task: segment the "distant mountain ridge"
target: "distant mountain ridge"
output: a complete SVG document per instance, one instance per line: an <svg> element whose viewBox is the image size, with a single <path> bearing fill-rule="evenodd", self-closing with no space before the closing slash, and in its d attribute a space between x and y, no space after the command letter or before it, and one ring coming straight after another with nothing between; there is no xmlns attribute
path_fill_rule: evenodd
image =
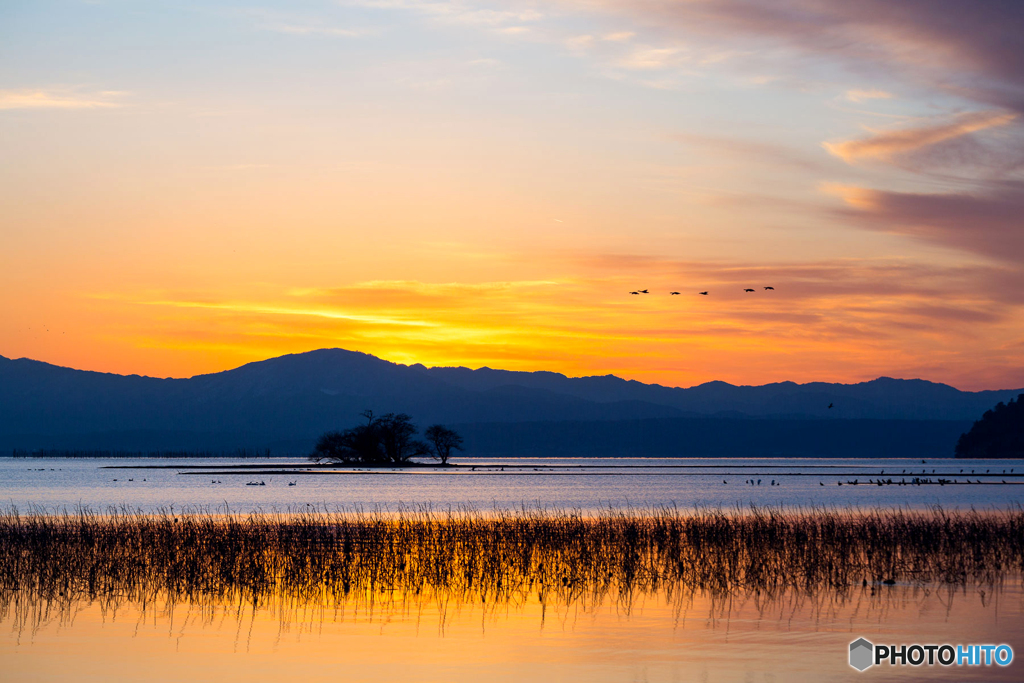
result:
<svg viewBox="0 0 1024 683"><path fill-rule="evenodd" d="M676 388L621 379L613 375L572 378L553 372L520 372L488 369L446 368L423 368L427 373L440 376L453 385L479 390L510 384L542 389L595 401L642 400L675 408L684 412L703 415L740 414L753 417L784 416L805 416L854 419L916 419L949 420L974 419L991 406L1014 395L1016 390L961 391L951 386L919 379L904 380L885 377L857 384L781 382L757 386L739 386L720 381L714 381L688 388Z"/></svg>
<svg viewBox="0 0 1024 683"><path fill-rule="evenodd" d="M571 378L553 372L530 372L403 365L344 349L324 349L251 363L232 370L182 379L164 379L76 370L27 359L0 358L0 438L0 446L63 443L73 436L111 434L193 434L199 443L205 439L225 443L245 437L237 446L253 446L270 441L309 440L324 430L352 425L363 410L408 412L422 426L435 422L451 424L634 420L714 417L791 419L974 420L998 402L1008 400L1023 390L968 392L926 381L883 378L857 384L781 383L758 386L735 386L719 381L684 389L645 384L612 376Z"/></svg>

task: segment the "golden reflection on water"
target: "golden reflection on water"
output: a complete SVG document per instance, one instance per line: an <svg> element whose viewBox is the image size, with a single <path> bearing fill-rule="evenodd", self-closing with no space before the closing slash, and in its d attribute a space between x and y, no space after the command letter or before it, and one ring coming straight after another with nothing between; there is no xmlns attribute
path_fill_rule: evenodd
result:
<svg viewBox="0 0 1024 683"><path fill-rule="evenodd" d="M454 600L444 595L361 594L330 607L275 594L262 607L227 599L200 603L84 600L71 605L45 607L33 601L15 601L0 620L5 632L0 642L4 681L98 680L205 681L335 680L378 681L515 681L524 680L779 681L932 679L1020 680L1019 664L998 667L876 667L860 675L847 665L847 644L861 635L877 643L947 642L1008 643L1024 653L1024 605L1019 577L996 589L901 586L859 589L843 597L802 595L790 591L767 600L755 593L714 596L701 592L670 596L664 591L634 595L628 603L615 599L507 603Z"/></svg>

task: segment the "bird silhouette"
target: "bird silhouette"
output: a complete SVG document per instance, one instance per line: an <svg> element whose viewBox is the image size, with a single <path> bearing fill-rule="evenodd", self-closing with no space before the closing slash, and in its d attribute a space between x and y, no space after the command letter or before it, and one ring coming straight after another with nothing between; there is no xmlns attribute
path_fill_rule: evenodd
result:
<svg viewBox="0 0 1024 683"><path fill-rule="evenodd" d="M766 286L765 285L764 290L770 290L774 291L774 287L770 286Z"/></svg>
<svg viewBox="0 0 1024 683"><path fill-rule="evenodd" d="M643 294L647 294L650 292L646 289L642 289L644 290L639 290L639 293Z"/></svg>
<svg viewBox="0 0 1024 683"><path fill-rule="evenodd" d="M744 291L750 293L748 292L753 292L756 290L749 288L745 289L744 290Z"/></svg>
<svg viewBox="0 0 1024 683"><path fill-rule="evenodd" d="M633 295L639 295L639 291L631 291L630 294Z"/></svg>
<svg viewBox="0 0 1024 683"><path fill-rule="evenodd" d="M703 291L698 293L701 295L708 295L708 291Z"/></svg>
<svg viewBox="0 0 1024 683"><path fill-rule="evenodd" d="M831 403L828 405L828 409L834 408L833 407L833 403Z"/></svg>
<svg viewBox="0 0 1024 683"><path fill-rule="evenodd" d="M669 293L671 294L669 295L678 295L681 293L677 291L673 291Z"/></svg>

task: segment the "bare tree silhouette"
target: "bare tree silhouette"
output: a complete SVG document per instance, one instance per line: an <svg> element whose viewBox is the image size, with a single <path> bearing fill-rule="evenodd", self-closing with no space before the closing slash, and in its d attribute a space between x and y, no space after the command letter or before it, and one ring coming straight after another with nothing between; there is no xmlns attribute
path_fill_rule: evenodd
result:
<svg viewBox="0 0 1024 683"><path fill-rule="evenodd" d="M442 465L446 464L451 454L452 450L462 450L463 438L455 431L439 424L435 424L427 428L424 433L426 438L433 450L435 458L440 460Z"/></svg>

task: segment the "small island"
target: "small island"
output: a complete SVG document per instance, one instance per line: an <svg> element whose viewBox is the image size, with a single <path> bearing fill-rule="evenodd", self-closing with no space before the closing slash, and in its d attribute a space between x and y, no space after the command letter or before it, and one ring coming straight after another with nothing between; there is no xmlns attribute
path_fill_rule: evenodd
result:
<svg viewBox="0 0 1024 683"><path fill-rule="evenodd" d="M975 422L970 430L961 436L956 446L955 453L957 458L976 459L1013 458L1024 458L1024 394L1020 394L1016 400L1012 399L1006 404L1000 402L991 410L985 412L981 419Z"/></svg>
<svg viewBox="0 0 1024 683"><path fill-rule="evenodd" d="M366 422L343 431L329 431L319 437L309 460L319 463L338 463L368 465L406 466L412 464L412 458L427 456L439 461L441 466L449 466L448 462L453 450L462 450L463 438L455 431L441 424L430 425L424 432L425 441L415 439L417 429L410 416L404 413L388 413L376 417L371 409L361 413Z"/></svg>

